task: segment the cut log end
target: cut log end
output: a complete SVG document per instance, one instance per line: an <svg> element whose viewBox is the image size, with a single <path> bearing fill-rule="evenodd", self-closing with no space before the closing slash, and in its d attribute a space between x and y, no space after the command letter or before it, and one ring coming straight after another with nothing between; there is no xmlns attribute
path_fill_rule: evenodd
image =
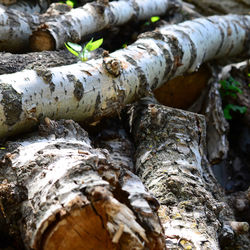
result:
<svg viewBox="0 0 250 250"><path fill-rule="evenodd" d="M48 31L38 30L39 31L34 31L30 38L29 44L30 46L30 50L35 52L36 51L45 51L54 50L55 48L55 41L53 37Z"/></svg>
<svg viewBox="0 0 250 250"><path fill-rule="evenodd" d="M42 245L42 249L46 250L47 249L53 250L59 249L63 250L72 249L111 249L116 249L107 231L103 226L102 222L100 218L95 212L91 206L89 205L83 208L79 208L75 209L61 219L49 229L47 231L44 235Z"/></svg>

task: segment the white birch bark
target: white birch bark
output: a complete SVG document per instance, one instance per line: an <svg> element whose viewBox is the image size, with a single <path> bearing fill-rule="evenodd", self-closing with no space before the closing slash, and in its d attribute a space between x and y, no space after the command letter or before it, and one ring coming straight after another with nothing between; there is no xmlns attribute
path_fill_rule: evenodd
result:
<svg viewBox="0 0 250 250"><path fill-rule="evenodd" d="M22 12L26 12L30 14L38 13L42 13L43 12L48 8L50 0L44 0L40 1L36 0L20 0L10 5L9 4L9 8L17 10ZM1 0L0 2L1 4Z"/></svg>
<svg viewBox="0 0 250 250"><path fill-rule="evenodd" d="M0 76L0 138L23 131L38 123L38 119L47 116L54 119L69 118L79 121L85 120L87 122L98 120L103 116L116 113L126 104L139 97L149 94L150 90L158 87L163 83L176 76L196 70L204 61L224 57L234 56L242 54L246 56L250 54L249 41L250 16L227 15L196 19L176 25L163 27L157 31L145 33L133 44L124 49L119 50L106 57L72 65L47 69L31 70Z"/></svg>
<svg viewBox="0 0 250 250"><path fill-rule="evenodd" d="M28 43L29 37L32 32L32 26L36 26L40 24L40 20L38 15L34 15L26 13L0 5L0 41L1 39L0 46L0 51L9 51L16 52L24 50L28 50Z"/></svg>
<svg viewBox="0 0 250 250"><path fill-rule="evenodd" d="M91 147L91 143L86 132L77 124L70 120L61 120L57 122L46 119L46 124L40 126L40 133L45 136L32 136L27 139L8 144L12 151L6 154L1 164L0 174L6 179L0 185L0 199L1 209L10 225L10 232L18 236L20 231L22 238L18 245L23 241L27 249L48 249L52 250L83 249L100 249L104 250L117 249L150 249L154 250L163 249L165 241L161 224L156 212L159 206L157 200L146 191L139 178L129 171L127 163L120 164L110 156L106 149L96 149Z"/></svg>
<svg viewBox="0 0 250 250"><path fill-rule="evenodd" d="M64 15L59 15L52 18L36 30L33 33L30 39L30 46L33 51L50 50L58 49L64 46L64 43L68 41L79 42L84 36L112 26L124 24L132 19L145 20L155 15L164 15L169 10L173 8L178 8L182 5L176 0L132 0L128 1L114 1L107 4L103 3L109 1L99 1L91 3L88 3L82 7L74 9ZM44 44L48 44L47 48Z"/></svg>

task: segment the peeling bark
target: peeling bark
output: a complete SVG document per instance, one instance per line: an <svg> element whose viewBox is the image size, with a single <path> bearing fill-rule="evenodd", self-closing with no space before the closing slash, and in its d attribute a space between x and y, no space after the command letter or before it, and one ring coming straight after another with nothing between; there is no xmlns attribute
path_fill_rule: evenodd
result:
<svg viewBox="0 0 250 250"><path fill-rule="evenodd" d="M47 116L54 119L69 118L77 121L84 120L88 122L98 120L102 117L116 113L126 104L139 97L150 95L152 90L168 80L185 73L197 70L203 62L216 58L240 55L246 56L250 53L249 37L250 16L241 16L230 15L222 17L215 16L206 19L202 18L184 22L178 25L164 26L158 30L141 35L137 41L125 49L119 50L102 58L81 63L47 69L41 68L34 70L27 70L12 74L0 76L0 98L1 102L0 109L0 138L29 129L38 123L38 119ZM11 95L14 104L11 110L8 106L10 101L3 99Z"/></svg>
<svg viewBox="0 0 250 250"><path fill-rule="evenodd" d="M113 26L121 25L133 19L145 20L155 15L162 15L171 10L174 9L180 8L181 4L176 0L147 0L141 1L136 0L132 1L114 1L109 3L108 1L100 1L89 3L83 6L72 10L64 15L58 15L43 24L35 31L33 33L30 39L30 48L34 51L51 50L58 49L64 46L64 43L70 41L75 42L79 42L84 36L101 30Z"/></svg>
<svg viewBox="0 0 250 250"><path fill-rule="evenodd" d="M222 204L215 200L210 188L211 182L211 174L207 169L202 159L205 157L205 121L204 116L189 112L153 104L139 105L134 107L131 118L131 126L136 146L136 171L145 185L156 197L159 201L161 205L159 212L165 231L166 247L170 249L181 247L191 249L220 249L218 242L217 232L220 226L218 218L219 213L222 208Z"/></svg>
<svg viewBox="0 0 250 250"><path fill-rule="evenodd" d="M55 122L46 118L46 124L41 126L40 130L41 136L33 136L26 140L22 140L8 144L16 149L10 153L6 154L4 159L1 163L1 174L5 179L0 186L0 195L2 207L5 217L10 223L10 232L18 234L20 228L21 236L27 249L137 249L164 249L164 240L162 228L156 212L158 203L145 189L138 177L133 174L124 165L120 167L109 155L108 151L104 149L95 149L91 147L87 133L72 121L63 120Z"/></svg>

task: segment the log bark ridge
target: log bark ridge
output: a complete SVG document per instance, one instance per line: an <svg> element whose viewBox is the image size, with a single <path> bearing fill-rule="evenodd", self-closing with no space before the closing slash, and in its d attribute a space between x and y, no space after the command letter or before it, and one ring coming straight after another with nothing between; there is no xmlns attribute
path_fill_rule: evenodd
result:
<svg viewBox="0 0 250 250"><path fill-rule="evenodd" d="M148 104L142 102L131 109L131 127L136 146L136 172L139 176L145 185L157 198L161 205L159 212L165 231L166 245L167 249L173 249L181 247L185 249L219 249L217 233L220 227L219 214L222 208L222 204L214 199L214 195L212 192L213 177L206 167L203 160L206 156L205 139L205 133L206 129L204 116L189 112L154 104Z"/></svg>
<svg viewBox="0 0 250 250"><path fill-rule="evenodd" d="M126 162L123 162L123 166L117 165L117 161L113 161L106 149L98 149L92 148L87 133L77 124L69 120L52 121L47 118L45 124L40 126L40 136L33 136L26 140L22 140L8 145L16 149L7 154L1 164L1 174L5 179L0 186L1 209L11 226L10 231L15 232L20 228L21 236L27 249L156 249L165 249L163 230L156 212L158 205L157 201L146 191L139 178L129 171L130 166L126 166Z"/></svg>
<svg viewBox="0 0 250 250"><path fill-rule="evenodd" d="M178 25L165 26L153 32L144 33L135 43L102 58L81 63L47 69L26 70L21 72L0 76L0 138L29 129L37 123L39 119L47 116L54 119L69 118L77 121L84 120L88 122L98 120L102 117L116 113L126 104L139 97L150 95L151 91L170 79L188 72L196 71L203 62L220 57L241 55L246 56L250 53L249 38L250 16L229 15L227 16L215 16L207 18L201 18L184 22Z"/></svg>
<svg viewBox="0 0 250 250"><path fill-rule="evenodd" d="M108 1L100 1L89 3L83 6L72 10L64 15L58 15L43 24L35 31L33 33L30 39L30 47L32 51L52 50L62 48L65 42L71 41L72 42L79 42L84 36L101 30L113 26L121 25L133 19L144 20L148 19L152 16L157 15L164 15L168 11L180 8L181 4L175 0L145 0L143 1L134 0L130 1L115 1L108 3Z"/></svg>

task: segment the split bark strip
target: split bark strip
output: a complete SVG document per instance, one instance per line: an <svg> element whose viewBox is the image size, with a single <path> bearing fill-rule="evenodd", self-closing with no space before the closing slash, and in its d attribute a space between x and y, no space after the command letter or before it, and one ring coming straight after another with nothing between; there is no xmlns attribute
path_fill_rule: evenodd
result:
<svg viewBox="0 0 250 250"><path fill-rule="evenodd" d="M227 16L215 16L207 18L202 18L184 22L178 25L167 26L155 31L143 34L136 42L125 49L119 50L101 59L93 60L82 63L48 69L28 70L12 74L0 76L0 138L26 131L38 123L38 119L47 116L54 119L63 118L89 122L99 120L101 117L117 113L126 104L131 102L136 98L150 94L151 89L155 89L168 80L185 73L195 71L205 61L228 56L248 56L250 52L249 42L250 34L250 16L243 16L229 15Z"/></svg>
<svg viewBox="0 0 250 250"><path fill-rule="evenodd" d="M205 156L205 120L203 116L185 111L154 104L140 104L135 106L131 116L132 132L136 146L136 172L147 188L151 192L156 196L161 205L159 212L165 231L166 245L167 249L174 249L178 248L189 249L219 249L217 234L220 224L218 220L218 215L221 209L221 203L215 200L209 189L207 184L213 182L202 160Z"/></svg>
<svg viewBox="0 0 250 250"><path fill-rule="evenodd" d="M148 19L152 16L157 15L164 15L168 11L180 8L181 6L180 2L176 0L146 0L142 1L138 0L131 0L129 1L115 1L108 3L108 1L100 1L89 3L83 6L72 10L64 15L60 15L56 16L40 26L36 31L34 31L30 39L30 47L32 51L52 50L62 48L65 42L71 41L72 42L79 42L84 36L101 30L113 26L121 25L133 19L144 20Z"/></svg>
<svg viewBox="0 0 250 250"><path fill-rule="evenodd" d="M46 119L46 125L41 126L40 132L45 137L33 137L23 141L19 141L8 145L16 148L13 152L6 154L5 160L1 162L1 173L6 179L0 186L0 194L1 202L5 216L12 226L9 230L13 233L20 229L22 238L27 249L126 249L164 249L165 241L162 228L159 221L154 204L157 204L156 200L150 195L146 191L140 180L123 166L122 168L114 163L107 150L97 149L92 148L87 133L77 124L69 120L63 120L56 122Z"/></svg>

